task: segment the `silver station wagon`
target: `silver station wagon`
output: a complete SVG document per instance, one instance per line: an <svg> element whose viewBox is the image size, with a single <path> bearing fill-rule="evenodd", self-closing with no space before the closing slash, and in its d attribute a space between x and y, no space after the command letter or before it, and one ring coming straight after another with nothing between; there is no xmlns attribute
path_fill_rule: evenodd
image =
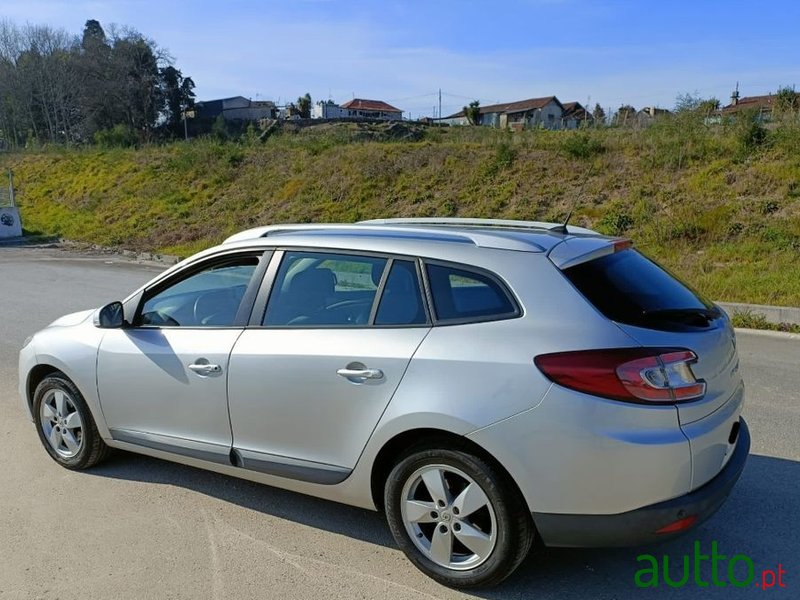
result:
<svg viewBox="0 0 800 600"><path fill-rule="evenodd" d="M744 399L733 328L723 312L623 241L585 229L549 223L468 219L393 219L343 225L278 225L248 230L167 270L123 301L61 318L29 339L19 356L20 395L47 453L67 469L95 466L114 448L145 454L365 508L384 511L397 544L420 570L447 586L466 587L496 584L513 572L534 544L580 547L650 544L680 534L710 517L724 501L744 468L751 440L740 414Z"/></svg>

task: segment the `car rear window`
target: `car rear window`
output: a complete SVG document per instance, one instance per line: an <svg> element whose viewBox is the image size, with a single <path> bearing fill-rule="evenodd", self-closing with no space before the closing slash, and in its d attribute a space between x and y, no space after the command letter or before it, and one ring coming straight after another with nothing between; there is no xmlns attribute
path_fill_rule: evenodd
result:
<svg viewBox="0 0 800 600"><path fill-rule="evenodd" d="M565 269L564 273L577 289L603 314L611 320L627 324L664 329L670 322L696 326L707 326L712 318L720 315L715 306L654 262L633 249L626 249Z"/></svg>
<svg viewBox="0 0 800 600"><path fill-rule="evenodd" d="M446 265L426 264L427 273L437 319L441 321L482 321L513 317L518 315L518 310L501 284L488 274Z"/></svg>

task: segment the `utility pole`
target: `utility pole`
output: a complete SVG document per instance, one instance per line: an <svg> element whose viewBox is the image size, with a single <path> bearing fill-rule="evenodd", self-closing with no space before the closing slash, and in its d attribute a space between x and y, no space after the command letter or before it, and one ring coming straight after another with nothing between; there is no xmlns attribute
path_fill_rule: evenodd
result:
<svg viewBox="0 0 800 600"><path fill-rule="evenodd" d="M438 118L441 119L442 117L441 109L442 95L441 88L439 88L438 93Z"/></svg>
<svg viewBox="0 0 800 600"><path fill-rule="evenodd" d="M188 127L186 111L186 105L184 105L183 110L183 116L184 128L185 140L188 141Z"/></svg>

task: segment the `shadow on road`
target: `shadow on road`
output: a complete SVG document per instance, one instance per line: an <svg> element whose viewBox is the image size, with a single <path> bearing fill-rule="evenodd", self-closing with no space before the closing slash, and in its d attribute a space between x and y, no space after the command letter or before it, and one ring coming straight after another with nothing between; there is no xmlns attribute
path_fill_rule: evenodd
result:
<svg viewBox="0 0 800 600"><path fill-rule="evenodd" d="M59 238L55 236L46 236L36 234L38 235L27 235L19 237L7 238L0 238L0 247L7 247L12 248L37 246L58 247Z"/></svg>
<svg viewBox="0 0 800 600"><path fill-rule="evenodd" d="M674 580L680 580L683 555L693 556L694 541L699 541L702 553L710 553L712 541L717 541L719 552L729 557L740 553L749 557L755 565L755 581L749 588L717 587L698 587L692 580L680 589L669 588L661 581L658 589L648 591L651 597L693 597L699 592L705 597L740 596L764 591L754 585L764 569L777 570L779 563L787 573L787 587L770 589L769 597L796 597L800 585L797 576L800 565L800 499L800 462L751 454L742 477L726 503L713 518L684 537L661 545L634 549L577 550L573 549L540 549L529 556L514 576L497 588L472 592L476 596L489 599L526 598L625 598L644 592L635 586L634 575L645 563L637 563L637 555L650 554L660 561L668 554ZM119 451L114 458L86 473L91 475L182 487L273 516L383 546L396 547L380 514L173 463ZM700 573L707 581L710 577L711 569L707 560ZM737 568L736 577L744 577L744 572Z"/></svg>

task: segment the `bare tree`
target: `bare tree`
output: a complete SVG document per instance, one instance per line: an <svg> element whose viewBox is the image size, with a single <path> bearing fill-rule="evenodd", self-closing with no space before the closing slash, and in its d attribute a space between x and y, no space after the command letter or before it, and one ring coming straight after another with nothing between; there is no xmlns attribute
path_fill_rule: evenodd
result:
<svg viewBox="0 0 800 600"><path fill-rule="evenodd" d="M193 97L194 82L172 66L172 58L154 42L133 29L112 27L106 32L97 20L88 20L81 37L48 26L26 25L21 27L3 19L0 23L0 136L8 145L19 146L35 141L41 143L62 143L91 142L98 131L122 127L145 140L160 132L170 132L181 105L186 106Z"/></svg>

